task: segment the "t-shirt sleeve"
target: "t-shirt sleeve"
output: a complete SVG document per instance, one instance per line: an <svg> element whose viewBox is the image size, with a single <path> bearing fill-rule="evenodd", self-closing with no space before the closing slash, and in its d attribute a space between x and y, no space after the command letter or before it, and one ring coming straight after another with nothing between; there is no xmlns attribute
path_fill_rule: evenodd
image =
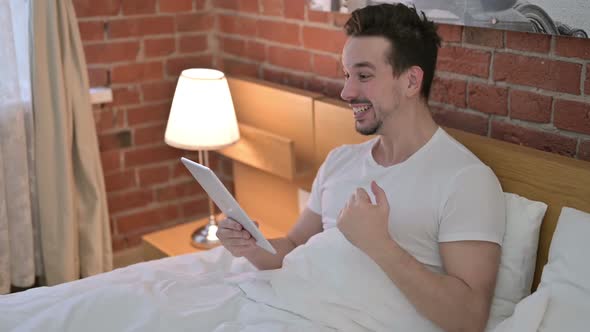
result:
<svg viewBox="0 0 590 332"><path fill-rule="evenodd" d="M319 169L315 178L312 185L311 193L307 202L307 207L312 211L317 214L321 215L321 194L323 182L326 165L328 158L326 159Z"/></svg>
<svg viewBox="0 0 590 332"><path fill-rule="evenodd" d="M468 241L467 240L495 242L502 245L505 229L505 202L501 186L497 178L490 168L484 165L475 165L466 168L459 172L451 182L447 197L442 207L438 238L438 242Z"/></svg>
<svg viewBox="0 0 590 332"><path fill-rule="evenodd" d="M324 184L326 177L330 171L328 170L333 169L333 164L337 163L338 158L341 158L344 145L335 148L330 151L323 162L318 171L312 185L311 193L307 202L307 208L308 208L315 213L321 215L322 209L321 203L322 199L322 192L324 188Z"/></svg>

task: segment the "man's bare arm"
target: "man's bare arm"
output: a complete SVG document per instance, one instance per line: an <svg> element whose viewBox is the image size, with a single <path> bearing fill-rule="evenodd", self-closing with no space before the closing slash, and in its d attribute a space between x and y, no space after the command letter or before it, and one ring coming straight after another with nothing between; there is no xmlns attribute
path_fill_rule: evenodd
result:
<svg viewBox="0 0 590 332"><path fill-rule="evenodd" d="M490 305L495 285L501 254L500 246L492 242L478 241L465 241L447 242L439 244L439 249L446 275L437 273L430 270L403 249L390 237L388 229L389 204L385 193L374 181L371 185L377 203L373 205L368 195L361 187L353 194L338 217L338 227L346 238L375 261L416 308L423 315L446 331L483 331L487 323Z"/></svg>
<svg viewBox="0 0 590 332"><path fill-rule="evenodd" d="M247 258L253 265L262 270L275 269L280 268L284 257L290 252L298 246L305 243L312 236L323 230L321 216L306 208L302 213L293 227L285 237L277 238L269 240L273 246L278 251L276 255L271 254L259 247L255 245L255 241L247 231L237 222L228 219L220 221L217 235L223 244L234 256L238 257L242 256Z"/></svg>
<svg viewBox="0 0 590 332"><path fill-rule="evenodd" d="M494 243L479 241L468 241L448 242L440 244L440 252L447 275L432 272L392 241L395 251L388 247L369 249L368 255L376 261L419 312L446 331L484 331L488 320L491 300L493 295L501 253L500 246Z"/></svg>

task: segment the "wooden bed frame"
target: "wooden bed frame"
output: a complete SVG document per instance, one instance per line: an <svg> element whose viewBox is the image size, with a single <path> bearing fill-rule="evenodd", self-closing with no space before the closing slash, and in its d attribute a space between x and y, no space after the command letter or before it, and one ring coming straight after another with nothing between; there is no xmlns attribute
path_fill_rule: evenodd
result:
<svg viewBox="0 0 590 332"><path fill-rule="evenodd" d="M252 79L235 77L228 79L242 136L238 143L220 152L233 159L234 187L236 198L252 217L282 232L287 232L296 220L300 210L299 194L303 191L309 191L317 169L331 149L344 143L359 143L369 138L355 132L350 109L345 103L317 94ZM549 247L561 209L566 206L590 212L590 163L456 130L444 128L494 170L506 192L511 192L548 204L548 209L542 224L533 289L539 284L542 269L547 262Z"/></svg>

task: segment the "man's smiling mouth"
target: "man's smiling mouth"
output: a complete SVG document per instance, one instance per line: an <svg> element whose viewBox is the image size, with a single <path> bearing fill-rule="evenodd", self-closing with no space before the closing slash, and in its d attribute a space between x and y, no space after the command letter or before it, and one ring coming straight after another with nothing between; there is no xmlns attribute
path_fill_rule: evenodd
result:
<svg viewBox="0 0 590 332"><path fill-rule="evenodd" d="M357 116L361 115L373 107L371 106L373 105L367 104L363 105L351 105L351 107L353 111L355 116Z"/></svg>

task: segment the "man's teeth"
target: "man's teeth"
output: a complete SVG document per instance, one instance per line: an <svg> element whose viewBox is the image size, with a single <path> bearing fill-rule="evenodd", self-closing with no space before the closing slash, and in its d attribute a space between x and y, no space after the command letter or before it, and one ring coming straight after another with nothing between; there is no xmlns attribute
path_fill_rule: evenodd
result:
<svg viewBox="0 0 590 332"><path fill-rule="evenodd" d="M353 107L353 111L355 115L366 111L372 107L369 105L365 105L367 106L357 107Z"/></svg>

